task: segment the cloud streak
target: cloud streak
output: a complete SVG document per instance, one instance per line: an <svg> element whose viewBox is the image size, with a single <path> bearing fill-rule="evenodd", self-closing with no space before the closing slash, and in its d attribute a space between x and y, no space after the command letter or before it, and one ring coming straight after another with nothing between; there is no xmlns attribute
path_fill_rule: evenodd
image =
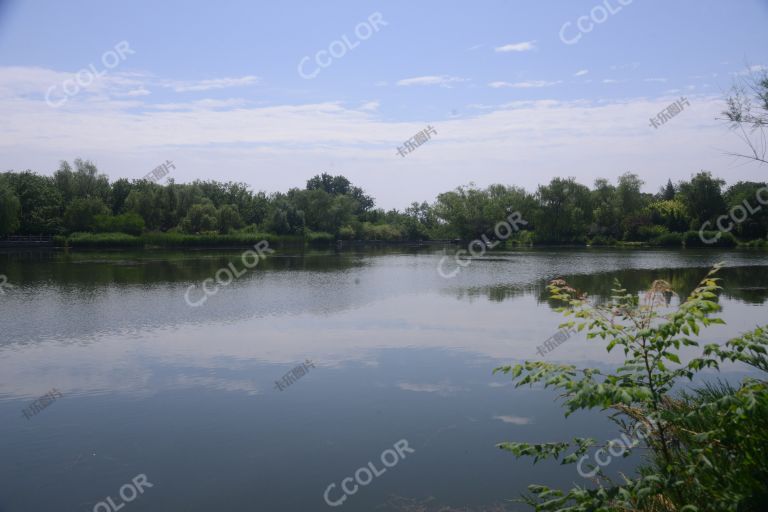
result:
<svg viewBox="0 0 768 512"><path fill-rule="evenodd" d="M495 48L495 51L499 53L518 52L522 52L531 51L536 48L536 41L525 41L527 42L522 42L503 45Z"/></svg>
<svg viewBox="0 0 768 512"><path fill-rule="evenodd" d="M434 85L443 86L449 86L454 83L463 82L467 80L458 77L442 75L431 75L429 76L425 76L415 77L399 80L396 85L399 86L430 86Z"/></svg>
<svg viewBox="0 0 768 512"><path fill-rule="evenodd" d="M251 75L235 78L220 78L195 81L177 82L171 82L164 85L171 88L177 92L181 92L204 91L237 87L243 87L253 85L257 85L260 81L259 77Z"/></svg>
<svg viewBox="0 0 768 512"><path fill-rule="evenodd" d="M492 82L487 85L492 88L519 88L523 89L528 88L539 88L550 87L562 83L561 81L546 81L541 80L537 81L528 81L512 83L508 82L500 81Z"/></svg>

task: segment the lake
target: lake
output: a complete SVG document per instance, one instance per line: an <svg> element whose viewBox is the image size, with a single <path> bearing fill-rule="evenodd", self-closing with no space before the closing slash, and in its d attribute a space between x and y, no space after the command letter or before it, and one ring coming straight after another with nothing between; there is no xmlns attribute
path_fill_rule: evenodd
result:
<svg viewBox="0 0 768 512"><path fill-rule="evenodd" d="M114 510L126 505L126 512L244 510L273 511L476 511L529 510L512 502L532 482L564 487L589 484L573 467L519 460L494 446L503 441L546 442L581 436L611 439L618 433L602 412L579 413L565 419L552 390L510 387L508 377L492 374L493 367L526 359L543 359L599 367L616 365L621 354L606 353L603 343L578 332L542 358L536 349L557 332L562 319L547 299L546 282L561 276L599 301L607 297L616 277L631 291L641 291L655 279L667 279L678 293L686 295L714 263L724 261L722 305L726 324L702 331L702 342L722 341L767 320L768 252L710 250L528 249L492 253L458 268L452 256L443 262L446 270L461 270L447 279L437 269L444 252L434 247L337 251L275 252L194 308L184 298L202 299L201 283L230 263L240 267L240 250L115 252L9 251L0 253L0 272L11 286L0 295L0 433L2 437L0 512ZM21 411L54 388L61 395L28 418ZM148 481L130 501L119 492L139 474ZM632 468L632 457L611 463L611 471ZM728 366L722 376L740 379L745 369ZM369 484L345 481L371 462L374 467L357 475Z"/></svg>

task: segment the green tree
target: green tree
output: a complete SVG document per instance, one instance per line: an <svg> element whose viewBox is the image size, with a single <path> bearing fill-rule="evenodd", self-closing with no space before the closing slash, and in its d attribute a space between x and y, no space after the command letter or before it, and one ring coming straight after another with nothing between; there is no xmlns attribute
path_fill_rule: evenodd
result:
<svg viewBox="0 0 768 512"><path fill-rule="evenodd" d="M163 188L160 186L147 181L139 181L126 197L123 210L127 213L135 213L141 216L144 221L147 228L151 230L159 229L162 225L164 211L163 206Z"/></svg>
<svg viewBox="0 0 768 512"><path fill-rule="evenodd" d="M209 200L203 203L193 205L181 223L181 229L186 233L193 234L208 231L213 231L217 230L219 224L218 213L215 207Z"/></svg>
<svg viewBox="0 0 768 512"><path fill-rule="evenodd" d="M67 207L64 214L64 224L68 231L73 232L82 232L93 231L96 225L95 218L100 215L107 215L109 210L102 200L94 197L74 199Z"/></svg>
<svg viewBox="0 0 768 512"><path fill-rule="evenodd" d="M594 224L589 234L595 234L609 236L616 239L620 238L622 234L621 225L622 216L618 206L618 200L616 194L616 187L610 184L607 179L599 178L595 180L593 193L592 194L593 214Z"/></svg>
<svg viewBox="0 0 768 512"><path fill-rule="evenodd" d="M686 206L688 217L692 219L691 229L697 230L705 221L712 221L719 215L726 213L726 206L721 189L726 184L723 180L713 178L710 172L698 172L689 182L682 182L679 186L679 193L683 202Z"/></svg>
<svg viewBox="0 0 768 512"><path fill-rule="evenodd" d="M585 186L576 182L574 178L553 178L549 184L539 186L536 195L540 205L535 217L535 230L537 240L544 243L580 243L585 241L585 236L592 221L592 199L590 190Z"/></svg>
<svg viewBox="0 0 768 512"><path fill-rule="evenodd" d="M361 188L353 186L349 180L343 176L332 176L326 173L322 173L321 175L317 175L307 181L306 190L321 190L332 196L345 195L350 197L355 200L356 204L354 214L360 215L368 211L374 207L374 201L370 196L366 195Z"/></svg>
<svg viewBox="0 0 768 512"><path fill-rule="evenodd" d="M735 207L741 207L747 214L745 219L738 224L734 223L733 233L744 240L751 240L765 238L768 233L768 208L762 206L758 200L758 191L766 187L766 182L744 182L740 181L727 189L724 195L725 202L729 211ZM762 192L760 197L763 197Z"/></svg>
<svg viewBox="0 0 768 512"><path fill-rule="evenodd" d="M62 199L51 178L38 175L28 170L16 173L12 172L5 173L6 184L12 188L21 205L20 224L18 232L22 234L49 234L58 233L63 229L62 222L63 204Z"/></svg>
<svg viewBox="0 0 768 512"><path fill-rule="evenodd" d="M220 233L224 234L228 233L232 230L241 227L242 221L239 213L237 209L234 205L224 205L217 211L218 221L218 228Z"/></svg>
<svg viewBox="0 0 768 512"><path fill-rule="evenodd" d="M647 208L647 214L653 224L663 226L672 232L683 232L687 230L690 223L690 219L687 215L687 210L685 204L679 200L667 200L655 201L649 204Z"/></svg>
<svg viewBox="0 0 768 512"><path fill-rule="evenodd" d="M659 194L662 200L669 201L673 200L676 194L676 190L673 184L669 178L668 182L665 187L663 187Z"/></svg>
<svg viewBox="0 0 768 512"><path fill-rule="evenodd" d="M110 196L111 200L110 204L112 213L116 215L122 213L124 208L125 202L133 187L129 180L122 178L116 181L112 184Z"/></svg>
<svg viewBox="0 0 768 512"><path fill-rule="evenodd" d="M12 234L16 232L20 225L20 221L21 203L11 188L2 180L2 176L0 176L0 236L4 236Z"/></svg>
<svg viewBox="0 0 768 512"><path fill-rule="evenodd" d="M77 198L88 198L92 197L100 199L106 204L110 204L110 197L111 188L107 176L99 173L97 167L90 161L78 158L74 160L75 166L74 172L68 162L62 161L59 168L54 174L54 180L59 191L64 201L68 203Z"/></svg>

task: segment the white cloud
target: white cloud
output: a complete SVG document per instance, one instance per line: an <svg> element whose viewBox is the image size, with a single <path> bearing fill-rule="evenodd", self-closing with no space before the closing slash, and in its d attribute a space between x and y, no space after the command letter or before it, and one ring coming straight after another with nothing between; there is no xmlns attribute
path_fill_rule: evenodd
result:
<svg viewBox="0 0 768 512"><path fill-rule="evenodd" d="M578 71L572 76L576 77L583 76L589 73L589 70L585 69L583 69Z"/></svg>
<svg viewBox="0 0 768 512"><path fill-rule="evenodd" d="M136 89L133 89L121 95L129 97L142 96L150 95L152 93L151 92L142 86Z"/></svg>
<svg viewBox="0 0 768 512"><path fill-rule="evenodd" d="M371 101L363 103L358 109L364 111L375 111L379 109L380 103L378 100L373 100L375 101Z"/></svg>
<svg viewBox="0 0 768 512"><path fill-rule="evenodd" d="M527 425L532 423L532 418L515 416L509 415L500 415L492 417L505 423L517 425Z"/></svg>
<svg viewBox="0 0 768 512"><path fill-rule="evenodd" d="M465 390L464 388L453 386L445 382L433 384L419 384L402 382L397 385L402 390L407 391L418 392L435 393L441 395L446 395Z"/></svg>
<svg viewBox="0 0 768 512"><path fill-rule="evenodd" d="M233 87L240 87L259 84L260 80L259 77L250 75L237 78L224 78L210 79L195 81L174 81L163 84L167 87L173 88L177 92L205 91L215 89L221 89Z"/></svg>
<svg viewBox="0 0 768 512"><path fill-rule="evenodd" d="M513 43L494 48L496 52L522 52L534 50L536 47L536 41L525 41L527 42Z"/></svg>
<svg viewBox="0 0 768 512"><path fill-rule="evenodd" d="M392 121L370 108L336 102L265 105L235 97L160 104L151 101L155 95L118 98L115 94L139 89L146 77L124 74L107 79L87 94L78 94L56 110L43 101L47 86L72 74L37 68L0 68L0 147L6 169L33 169L44 173L56 168L59 160L79 156L97 161L112 178L138 178L159 161L172 160L179 166L174 176L179 183L202 179L245 181L260 189L275 191L297 186L328 164L374 196L382 208L401 208L416 200L433 200L436 195L466 182L466 168L481 169L472 177L481 187L493 183L515 184L531 190L567 169L581 182L589 185L598 177L616 177L630 161L652 192L669 179L688 179L691 173L706 168L731 181L752 180L759 170L751 164L735 162L725 153L742 151L741 141L715 119L724 106L720 95L695 95L696 107L666 126L664 137L648 127L647 116L668 106L672 90L656 99L624 97L606 101L519 101L500 105L468 104L461 119L446 119L444 115L412 122ZM427 123L433 124L438 133L428 145L406 159L397 158L396 147ZM525 170L510 178L509 169ZM401 184L407 179L412 183L406 190Z"/></svg>
<svg viewBox="0 0 768 512"><path fill-rule="evenodd" d="M189 102L167 103L161 103L148 105L149 108L160 110L171 111L176 110L180 111L185 110L202 110L229 109L238 107L242 107L248 104L246 100L239 98L231 98L229 99L202 99Z"/></svg>
<svg viewBox="0 0 768 512"><path fill-rule="evenodd" d="M488 86L494 88L540 88L553 86L562 82L560 81L543 81L528 81L512 83L509 82L499 81L489 83Z"/></svg>
<svg viewBox="0 0 768 512"><path fill-rule="evenodd" d="M768 66L760 64L755 65L750 65L745 70L740 71L733 74L740 75L748 75L754 73L761 73L768 70Z"/></svg>
<svg viewBox="0 0 768 512"><path fill-rule="evenodd" d="M431 76L425 76L415 77L399 80L397 83L398 86L421 86L436 85L449 87L451 83L463 82L467 80L457 77L443 75L437 76L433 75Z"/></svg>

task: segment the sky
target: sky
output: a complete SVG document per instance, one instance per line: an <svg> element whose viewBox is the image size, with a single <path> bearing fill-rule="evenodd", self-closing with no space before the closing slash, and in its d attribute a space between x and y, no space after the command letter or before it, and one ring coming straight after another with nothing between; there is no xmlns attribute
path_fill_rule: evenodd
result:
<svg viewBox="0 0 768 512"><path fill-rule="evenodd" d="M0 170L32 170L50 176L62 160L89 159L111 178L139 179L164 162L174 163L169 176L178 183L196 180L240 181L267 193L301 186L316 173L342 174L376 198L377 207L402 209L414 201L433 201L437 194L471 182L482 187L498 182L531 190L555 177L571 176L590 186L598 176L614 180L626 171L639 174L649 192L705 169L731 183L741 180L767 180L768 168L728 154L747 151L744 144L719 117L729 87L748 69L759 70L768 65L768 0L632 0L346 1L134 1L127 3L103 1L0 0ZM654 127L650 120L683 97L682 111ZM408 152L405 142L428 128L431 138Z"/></svg>

